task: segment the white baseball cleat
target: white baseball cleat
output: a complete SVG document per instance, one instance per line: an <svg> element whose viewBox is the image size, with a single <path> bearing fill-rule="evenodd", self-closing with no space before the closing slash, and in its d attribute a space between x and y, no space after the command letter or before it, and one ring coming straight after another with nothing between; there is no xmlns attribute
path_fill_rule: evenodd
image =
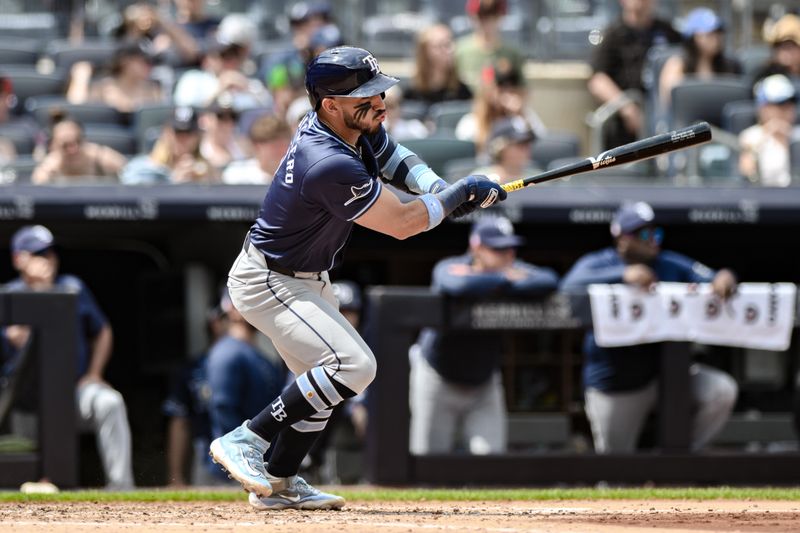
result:
<svg viewBox="0 0 800 533"><path fill-rule="evenodd" d="M276 510L287 509L310 510L339 510L345 505L345 499L339 496L323 492L309 485L302 477L296 475L286 478L276 478L268 475L268 478L273 488L272 496L260 497L253 493L249 494L249 503L255 510Z"/></svg>
<svg viewBox="0 0 800 533"><path fill-rule="evenodd" d="M269 496L272 492L272 487L267 478L263 457L269 447L269 443L247 427L248 420L232 431L212 441L209 452L214 462L218 464L234 479L240 483L246 491L256 494L261 497Z"/></svg>

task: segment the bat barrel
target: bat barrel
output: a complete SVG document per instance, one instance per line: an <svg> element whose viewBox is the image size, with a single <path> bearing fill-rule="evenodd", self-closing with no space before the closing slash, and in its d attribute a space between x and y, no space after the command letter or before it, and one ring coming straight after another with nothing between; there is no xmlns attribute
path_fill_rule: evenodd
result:
<svg viewBox="0 0 800 533"><path fill-rule="evenodd" d="M518 190L527 186L581 173L607 168L644 160L674 151L691 147L710 141L712 137L711 128L707 122L701 122L691 126L640 140L608 150L595 157L590 157L584 160L561 167L530 177L513 181L503 185L504 190L510 192Z"/></svg>

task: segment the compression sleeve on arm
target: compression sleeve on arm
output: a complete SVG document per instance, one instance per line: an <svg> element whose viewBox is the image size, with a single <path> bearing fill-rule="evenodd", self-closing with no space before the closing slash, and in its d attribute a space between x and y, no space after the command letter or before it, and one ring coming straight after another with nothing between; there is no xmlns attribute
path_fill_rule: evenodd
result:
<svg viewBox="0 0 800 533"><path fill-rule="evenodd" d="M383 174L388 177L388 183L404 191L417 194L434 193L438 192L447 186L446 182L440 177L412 151L395 141L387 134L385 143L376 155Z"/></svg>

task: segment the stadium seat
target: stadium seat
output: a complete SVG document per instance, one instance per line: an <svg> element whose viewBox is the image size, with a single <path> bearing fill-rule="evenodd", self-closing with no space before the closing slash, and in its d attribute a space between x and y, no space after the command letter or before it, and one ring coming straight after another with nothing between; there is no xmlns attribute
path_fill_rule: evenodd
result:
<svg viewBox="0 0 800 533"><path fill-rule="evenodd" d="M146 152L148 144L152 144L148 140L148 132L155 128L160 129L168 120L172 112L174 106L159 104L153 105L143 106L133 113L132 122L132 127L136 140L139 152Z"/></svg>
<svg viewBox="0 0 800 533"><path fill-rule="evenodd" d="M754 101L750 100L743 100L725 103L722 112L722 127L727 131L737 135L747 128L757 123L757 109Z"/></svg>
<svg viewBox="0 0 800 533"><path fill-rule="evenodd" d="M755 44L746 46L737 52L736 57L741 63L744 76L749 79L753 78L759 69L769 61L771 54L771 47L766 44Z"/></svg>
<svg viewBox="0 0 800 533"><path fill-rule="evenodd" d="M450 137L438 137L437 136L420 139L410 139L403 141L403 145L413 152L417 154L439 175L444 175L445 169L445 165L449 162L456 159L461 159L475 156L475 147L473 142L457 139Z"/></svg>
<svg viewBox="0 0 800 533"><path fill-rule="evenodd" d="M34 66L37 62L40 56L41 43L37 40L20 38L14 39L3 36L0 40L0 65L25 65Z"/></svg>
<svg viewBox="0 0 800 533"><path fill-rule="evenodd" d="M468 175L480 166L479 163L475 157L468 157L464 158L453 159L447 162L444 166L444 173L442 176L445 180L451 183L456 181L459 179Z"/></svg>
<svg viewBox="0 0 800 533"><path fill-rule="evenodd" d="M724 106L730 102L745 100L751 98L751 88L743 77L735 76L721 76L710 80L703 80L692 78L688 78L672 89L671 106L670 112L672 128L680 128L699 121L706 121L722 128L722 114Z"/></svg>
<svg viewBox="0 0 800 533"><path fill-rule="evenodd" d="M95 66L104 66L108 64L114 53L116 47L114 42L109 40L86 40L78 44L62 39L51 41L48 45L44 53L52 59L56 67L64 70L68 72L74 63L81 61L88 61Z"/></svg>
<svg viewBox="0 0 800 533"><path fill-rule="evenodd" d="M400 106L401 114L404 119L415 119L423 121L427 118L428 110L428 106L425 102L413 100L403 100Z"/></svg>
<svg viewBox="0 0 800 533"><path fill-rule="evenodd" d="M7 126L0 126L0 138L7 139L12 142L18 155L31 155L35 147L35 141L25 129L18 128L5 125Z"/></svg>
<svg viewBox="0 0 800 533"><path fill-rule="evenodd" d="M38 163L30 156L22 156L17 158L12 162L8 163L0 167L0 183L8 184L13 183L19 184L22 183L29 183L33 171Z"/></svg>
<svg viewBox="0 0 800 533"><path fill-rule="evenodd" d="M438 132L450 132L455 131L457 125L462 117L471 112L472 108L472 101L468 100L452 100L431 105L428 111L428 116L434 123Z"/></svg>
<svg viewBox="0 0 800 533"><path fill-rule="evenodd" d="M791 142L790 147L790 165L792 177L792 180L794 184L800 183L800 139L796 139Z"/></svg>
<svg viewBox="0 0 800 533"><path fill-rule="evenodd" d="M564 158L573 158L579 156L580 152L580 142L577 136L571 132L550 130L543 136L535 140L532 144L532 158L536 166L540 168L548 168L550 164L553 160Z"/></svg>
<svg viewBox="0 0 800 533"><path fill-rule="evenodd" d="M138 149L137 140L133 132L128 128L116 125L101 125L94 124L85 126L84 133L84 137L86 141L110 147L124 155L130 156L138 153Z"/></svg>
<svg viewBox="0 0 800 533"><path fill-rule="evenodd" d="M64 95L66 84L66 79L63 71L57 70L49 74L44 74L37 72L33 67L17 66L12 67L3 67L2 73L11 79L13 87L17 100L13 108L13 112L20 114L26 111L25 103L27 99L34 96L49 95Z"/></svg>
<svg viewBox="0 0 800 533"><path fill-rule="evenodd" d="M18 38L26 39L34 36L38 39L47 40L55 38L58 34L59 30L59 26L56 13L49 11L38 11L18 13L9 12L9 6L14 6L14 3L4 3L3 13L0 17L0 35L9 38ZM35 4L43 5L42 3L34 2L29 2L30 6L24 6L35 9Z"/></svg>
<svg viewBox="0 0 800 533"><path fill-rule="evenodd" d="M108 124L127 125L129 121L128 116L107 105L98 103L74 104L68 102L65 98L58 96L42 96L27 99L26 107L32 114L39 124L45 127L49 126L51 110L60 109L66 112L70 116L84 125L93 124Z"/></svg>

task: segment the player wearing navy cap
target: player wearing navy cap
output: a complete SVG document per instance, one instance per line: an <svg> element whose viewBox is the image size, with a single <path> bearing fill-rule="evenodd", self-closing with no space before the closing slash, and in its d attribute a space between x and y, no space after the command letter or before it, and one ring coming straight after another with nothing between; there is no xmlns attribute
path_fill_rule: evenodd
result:
<svg viewBox="0 0 800 533"><path fill-rule="evenodd" d="M660 249L664 231L655 224L655 215L651 206L644 202L624 203L613 216L610 227L615 246L587 254L578 260L562 280L561 290L583 290L592 283L624 283L647 290L656 282L710 283L715 294L722 298L731 297L738 284L733 273L726 269L715 271L701 263L676 252ZM585 338L583 375L586 414L591 426L595 449L599 453L625 453L634 451L647 415L654 407L658 395L659 345L654 343L605 349L597 345L592 331L588 331ZM731 376L717 369L696 363L690 368L691 392L695 407L693 422L692 448L696 450L708 443L727 421L737 397L737 385Z"/></svg>
<svg viewBox="0 0 800 533"><path fill-rule="evenodd" d="M485 176L468 176L449 186L414 154L391 139L381 126L386 114L382 94L399 81L382 73L375 58L366 49L343 47L327 50L311 61L306 72L306 88L313 109L301 122L263 202L262 207L229 274L228 286L233 303L246 319L270 338L291 371L299 377L259 414L211 444L211 456L251 493L250 504L259 509L304 508L340 508L345 500L309 487L297 474L302 459L325 426L333 406L362 392L374 378L377 363L369 347L338 310L327 272L338 264L354 223L402 239L436 227L449 214L459 215L506 198L506 192ZM404 204L383 182L420 196ZM269 464L264 465L263 456L271 446Z"/></svg>

